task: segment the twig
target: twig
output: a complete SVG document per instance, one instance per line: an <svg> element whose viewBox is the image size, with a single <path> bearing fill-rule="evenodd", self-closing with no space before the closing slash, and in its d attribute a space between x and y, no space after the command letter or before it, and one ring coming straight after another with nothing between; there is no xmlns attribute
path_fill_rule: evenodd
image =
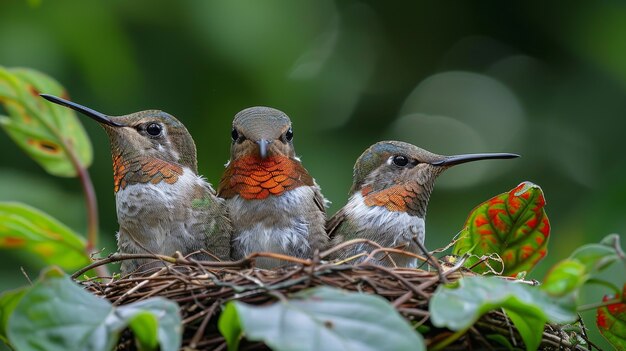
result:
<svg viewBox="0 0 626 351"><path fill-rule="evenodd" d="M198 329L192 338L189 344L190 349L195 349L203 334L206 329L209 320L210 320L216 309L220 304L217 300L208 310L204 310L206 311L206 315L205 317L201 323Z"/></svg>
<svg viewBox="0 0 626 351"><path fill-rule="evenodd" d="M20 269L23 275L26 279L28 281L29 285L33 285L33 282L32 281L25 270L23 266L20 266Z"/></svg>
<svg viewBox="0 0 626 351"><path fill-rule="evenodd" d="M426 257L429 262L437 271L438 276L441 283L446 284L449 282L443 274L443 270L438 260L433 257L428 251L421 241L418 240L416 235L415 234L412 238L413 242L417 245Z"/></svg>

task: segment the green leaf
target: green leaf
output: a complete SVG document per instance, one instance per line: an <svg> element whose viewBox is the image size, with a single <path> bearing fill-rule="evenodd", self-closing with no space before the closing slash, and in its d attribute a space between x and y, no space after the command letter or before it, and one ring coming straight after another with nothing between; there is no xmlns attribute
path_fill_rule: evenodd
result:
<svg viewBox="0 0 626 351"><path fill-rule="evenodd" d="M134 332L141 350L149 350L156 349L158 345L162 351L171 350L178 350L182 342L182 324L178 306L176 303L161 297L156 297L126 305L116 308L116 315L123 320L125 326L128 323L130 327ZM140 325L139 322L146 322L146 314L153 316L149 325ZM140 320L133 322L139 316Z"/></svg>
<svg viewBox="0 0 626 351"><path fill-rule="evenodd" d="M520 314L514 310L506 308L503 309L518 330L526 346L527 350L537 350L541 342L545 323L547 321L541 316L533 315L532 313Z"/></svg>
<svg viewBox="0 0 626 351"><path fill-rule="evenodd" d="M478 262L478 257L496 253L502 258L504 266L498 261L491 264L496 271L503 271L503 275L514 276L521 271L530 271L546 254L550 227L548 219L544 210L545 200L540 187L530 182L523 182L511 191L499 195L477 206L471 213L465 223L466 230L455 244L453 253L460 256L469 253L473 255L466 262L466 266L471 266ZM473 268L477 271L484 272L489 269L484 263Z"/></svg>
<svg viewBox="0 0 626 351"><path fill-rule="evenodd" d="M574 259L567 259L559 262L548 272L541 287L541 289L545 291L550 295L559 297L574 293L577 293L578 289L586 282L589 277L586 266L579 261Z"/></svg>
<svg viewBox="0 0 626 351"><path fill-rule="evenodd" d="M624 284L622 293L614 296L615 299L619 299L621 295L622 302L609 305L598 308L597 313L597 325L602 335L614 346L616 350L621 351L626 350L626 284ZM606 296L602 300L606 302L612 299Z"/></svg>
<svg viewBox="0 0 626 351"><path fill-rule="evenodd" d="M152 313L146 312L139 312L129 320L129 325L133 332L137 340L138 348L141 351L145 351L156 350L159 344L158 341L158 320Z"/></svg>
<svg viewBox="0 0 626 351"><path fill-rule="evenodd" d="M28 69L6 69L0 65L0 101L9 116L0 116L0 125L7 133L26 153L43 167L49 173L57 176L72 177L77 175L77 170L70 157L70 153L75 155L79 164L85 169L92 163L93 156L91 144L83 128L73 111L47 102L39 96L40 92L54 95L67 97L66 91L52 78L42 73Z"/></svg>
<svg viewBox="0 0 626 351"><path fill-rule="evenodd" d="M224 308L223 312L222 312L218 321L218 328L220 332L224 337L227 343L228 347L228 351L234 351L238 350L241 337L242 333L241 326L238 316L237 312L237 308L233 302L228 302Z"/></svg>
<svg viewBox="0 0 626 351"><path fill-rule="evenodd" d="M0 295L0 340L8 344L7 331L7 327L9 318L18 303L26 292L28 288L24 287L18 289L7 291Z"/></svg>
<svg viewBox="0 0 626 351"><path fill-rule="evenodd" d="M604 244L608 243L607 239L616 234L611 234L599 244L590 244L581 246L572 253L569 258L577 260L586 266L589 273L598 272L606 268L616 261L620 259L615 250L615 247Z"/></svg>
<svg viewBox="0 0 626 351"><path fill-rule="evenodd" d="M85 240L61 223L44 213L31 207L18 203L0 202L0 248L9 249L20 249L36 255L47 264L55 264L66 270L75 270L90 263L90 259L85 250Z"/></svg>
<svg viewBox="0 0 626 351"><path fill-rule="evenodd" d="M359 293L351 293L338 289L326 287L319 287L300 292L287 301L281 301L268 306L253 306L238 302L234 304L244 335L248 340L263 341L275 351L336 350L425 350L424 341L386 300L378 296Z"/></svg>
<svg viewBox="0 0 626 351"><path fill-rule="evenodd" d="M145 313L151 313L158 322L158 340L163 351L178 350L181 342L181 323L176 304L161 298L149 299L117 308L113 307L108 301L91 295L58 271L49 270L24 295L15 308L9 319L7 332L10 343L18 350L83 350L106 351L111 350L116 343L122 330L129 325L138 335L142 346L153 346L155 335L153 325L137 326L138 321L146 321Z"/></svg>
<svg viewBox="0 0 626 351"><path fill-rule="evenodd" d="M446 327L455 331L466 330L471 326L484 314L495 309L504 308L520 333L529 351L541 338L545 322L562 323L568 323L577 320L575 300L570 297L559 299L552 298L536 287L496 277L475 276L463 278L454 286L439 286L429 304L432 323L438 327Z"/></svg>

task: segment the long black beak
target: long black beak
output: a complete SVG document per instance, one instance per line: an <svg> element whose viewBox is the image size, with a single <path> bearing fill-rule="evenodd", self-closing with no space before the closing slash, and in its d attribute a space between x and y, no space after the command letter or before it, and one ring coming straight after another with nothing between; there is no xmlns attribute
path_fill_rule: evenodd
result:
<svg viewBox="0 0 626 351"><path fill-rule="evenodd" d="M123 125L114 121L108 116L92 109L78 104L55 96L47 94L40 94L40 96L49 101L62 106L68 107L89 117L100 123L105 124L112 127L123 127Z"/></svg>
<svg viewBox="0 0 626 351"><path fill-rule="evenodd" d="M257 143L259 146L259 154L261 158L261 159L265 159L267 157L268 151L268 145L272 142L270 141L265 139L261 139L257 141Z"/></svg>
<svg viewBox="0 0 626 351"><path fill-rule="evenodd" d="M474 161L489 159L508 159L520 157L520 155L509 153L483 153L481 154L467 154L461 155L449 156L441 160L431 163L432 165L441 166L451 166Z"/></svg>

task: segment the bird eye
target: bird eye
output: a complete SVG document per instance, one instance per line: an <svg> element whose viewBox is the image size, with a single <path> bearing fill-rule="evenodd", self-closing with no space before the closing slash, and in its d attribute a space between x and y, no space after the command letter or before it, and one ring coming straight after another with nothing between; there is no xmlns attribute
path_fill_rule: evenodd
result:
<svg viewBox="0 0 626 351"><path fill-rule="evenodd" d="M231 134L231 138L232 136L233 141L237 141L239 138L239 134L236 128L233 128Z"/></svg>
<svg viewBox="0 0 626 351"><path fill-rule="evenodd" d="M403 167L407 165L409 161L407 157L400 155L398 155L393 157L393 163L398 166Z"/></svg>
<svg viewBox="0 0 626 351"><path fill-rule="evenodd" d="M146 127L146 131L149 135L153 136L157 136L161 134L162 130L162 126L156 123L151 123Z"/></svg>
<svg viewBox="0 0 626 351"><path fill-rule="evenodd" d="M285 133L285 137L287 141L291 141L293 138L293 132L291 128Z"/></svg>

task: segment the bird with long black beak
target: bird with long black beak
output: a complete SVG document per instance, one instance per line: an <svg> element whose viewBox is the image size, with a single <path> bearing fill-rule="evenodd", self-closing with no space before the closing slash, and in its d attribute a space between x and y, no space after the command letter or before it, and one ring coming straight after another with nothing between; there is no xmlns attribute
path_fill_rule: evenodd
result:
<svg viewBox="0 0 626 351"><path fill-rule="evenodd" d="M387 248L399 248L415 254L422 254L419 247L425 243L425 218L429 200L436 178L445 170L455 165L481 160L517 158L517 154L503 153L470 154L451 156L437 155L408 143L397 141L383 141L375 144L366 150L358 159L354 167L353 182L348 203L327 222L327 230L333 246L354 239L367 239ZM372 258L373 263L387 266L412 267L416 265L416 259L406 255L393 253L388 255L381 253ZM358 243L337 251L333 258L346 259L364 254L350 262L357 263L362 262L375 247L366 243Z"/></svg>
<svg viewBox="0 0 626 351"><path fill-rule="evenodd" d="M104 128L109 137L113 162L114 184L119 230L117 234L118 252L123 253L156 254L173 255L178 251L185 255L202 250L207 251L191 256L196 259L229 259L232 228L223 199L217 197L210 184L202 177L197 174L196 148L193 139L183 124L174 117L162 111L154 110L143 111L122 116L109 116L67 100L42 93L42 97L54 103L71 108L93 119ZM160 261L146 259L124 260L121 267L122 273L141 271L160 265Z"/></svg>
<svg viewBox="0 0 626 351"><path fill-rule="evenodd" d="M324 226L326 217L325 212L326 201L322 195L319 187L295 154L293 143L294 135L290 119L284 112L268 107L251 107L240 112L234 117L231 134L232 138L231 156L218 187L218 196L225 198L233 222L234 230L232 245L232 259L239 259L255 252L269 252L288 255L300 258L310 258L315 250L324 248L328 241ZM256 265L261 268L273 268L285 263L279 259L267 258L256 259Z"/></svg>

